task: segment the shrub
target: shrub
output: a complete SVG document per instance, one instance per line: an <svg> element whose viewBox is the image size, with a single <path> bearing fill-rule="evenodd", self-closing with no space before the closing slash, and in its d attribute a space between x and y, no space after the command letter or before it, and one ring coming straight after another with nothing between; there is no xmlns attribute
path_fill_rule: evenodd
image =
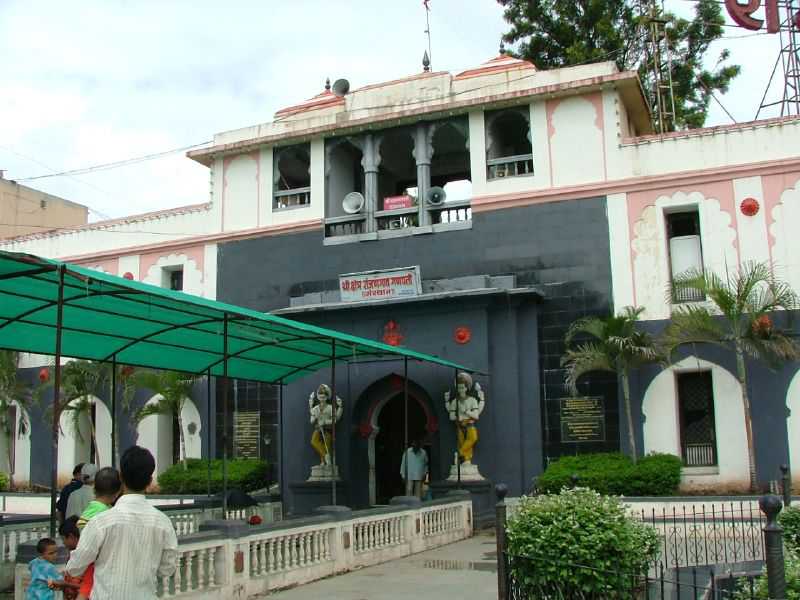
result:
<svg viewBox="0 0 800 600"><path fill-rule="evenodd" d="M0 491L5 491L9 489L10 480L8 474L4 473L5 472L0 472Z"/></svg>
<svg viewBox="0 0 800 600"><path fill-rule="evenodd" d="M800 552L800 508L791 506L781 511L778 517L778 521L783 530L783 539L788 549L795 552Z"/></svg>
<svg viewBox="0 0 800 600"><path fill-rule="evenodd" d="M800 558L794 551L788 551L785 556L785 571L786 591L785 600L800 600ZM738 587L738 591L734 597L735 600L766 600L770 598L768 591L768 583L765 571L755 581L752 596L751 594L749 581L745 580L741 581Z"/></svg>
<svg viewBox="0 0 800 600"><path fill-rule="evenodd" d="M655 529L629 517L619 499L601 495L587 488L565 489L558 495L523 497L517 511L507 524L510 571L528 598L558 597L617 598L622 589L630 590L631 581L637 581L647 573L648 565L658 557L659 538Z"/></svg>
<svg viewBox="0 0 800 600"><path fill-rule="evenodd" d="M208 489L208 461L204 459L187 459L187 470L180 463L172 466L162 473L158 478L158 484L161 492L167 494L205 494ZM227 461L228 488L238 488L246 492L268 487L268 470L266 461L251 459L237 459ZM211 493L221 492L223 488L222 467L222 460L211 460Z"/></svg>
<svg viewBox="0 0 800 600"><path fill-rule="evenodd" d="M636 465L626 456L619 453L598 453L563 457L551 464L538 480L539 490L545 493L556 493L562 489L573 485L572 475L578 475L578 485L592 489L602 494L633 496L661 496L675 494L680 483L681 459L675 456L666 454L653 454L643 457Z"/></svg>

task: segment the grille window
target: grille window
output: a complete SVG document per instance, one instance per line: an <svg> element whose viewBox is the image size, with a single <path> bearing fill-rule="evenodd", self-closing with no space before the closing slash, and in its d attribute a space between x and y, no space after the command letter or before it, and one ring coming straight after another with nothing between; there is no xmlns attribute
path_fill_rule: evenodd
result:
<svg viewBox="0 0 800 600"><path fill-rule="evenodd" d="M710 370L702 372L679 374L677 379L678 401L680 414L681 446L684 465L688 467L707 466L717 466L717 458L712 377Z"/></svg>

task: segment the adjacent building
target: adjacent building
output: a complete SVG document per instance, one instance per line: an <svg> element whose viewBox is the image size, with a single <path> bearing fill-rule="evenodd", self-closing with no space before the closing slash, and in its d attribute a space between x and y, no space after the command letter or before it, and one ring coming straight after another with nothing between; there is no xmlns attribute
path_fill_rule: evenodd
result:
<svg viewBox="0 0 800 600"><path fill-rule="evenodd" d="M564 389L561 365L566 328L578 317L610 313L629 305L644 306L645 327L660 330L676 304L705 301L694 297L669 298L666 291L673 275L693 267L724 274L751 260L767 261L800 291L800 243L794 232L800 218L800 118L792 117L658 135L651 130L649 111L636 72L620 72L609 62L540 72L531 64L503 54L462 73L428 72L354 89L326 85L316 97L278 111L271 122L216 135L213 144L188 155L210 169L210 199L208 203L91 225L75 232L34 234L1 243L0 248L61 258L113 273L417 349L470 365L486 395L474 461L487 481L508 483L513 495L526 491L547 462L565 454L626 449L616 380L600 373L580 385L585 400L576 403ZM633 382L637 438L645 452L670 452L683 457L685 485L720 489L747 486L748 474L741 392L730 355L697 346L666 369L643 369ZM337 394L344 399L344 413L337 430L337 459L342 477L340 499L354 506L380 504L401 491L399 473L406 423L403 393L407 376L402 362L355 364L337 371ZM242 422L258 422L262 432L259 454L275 462L287 510L303 513L320 495L307 480L316 456L310 444L307 398L331 373L323 372L283 388L236 381L234 404ZM751 381L759 479L775 479L780 462L800 463L800 377L796 363L774 373L753 364ZM447 480L453 461L456 434L444 405L444 393L453 389L455 375L432 365L408 364L408 436L422 439L430 456L432 481ZM195 454L217 451L221 437L216 425L217 398L200 391L191 404ZM157 447L160 471L172 460L173 425L152 423L138 440ZM207 430L217 432L208 444L202 437ZM470 484L482 495L487 484Z"/></svg>
<svg viewBox="0 0 800 600"><path fill-rule="evenodd" d="M0 239L13 237L55 229L76 227L84 225L88 222L88 208L84 206L20 184L4 178L3 171L0 171Z"/></svg>

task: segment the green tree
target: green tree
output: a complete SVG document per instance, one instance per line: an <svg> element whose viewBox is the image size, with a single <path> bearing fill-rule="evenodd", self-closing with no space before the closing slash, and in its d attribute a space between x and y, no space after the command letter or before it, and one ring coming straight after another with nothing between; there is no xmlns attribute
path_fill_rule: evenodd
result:
<svg viewBox="0 0 800 600"><path fill-rule="evenodd" d="M752 409L747 382L747 357L764 362L773 369L787 361L800 359L800 344L774 326L770 313L797 308L798 297L788 284L778 279L765 263L747 262L736 272L723 278L713 273L691 270L676 277L668 291L670 300L683 291L694 291L703 294L710 304L692 304L679 307L673 311L671 322L665 330L662 340L670 355L681 345L693 343L710 343L732 351L736 359L737 377L741 386L746 432L751 490L757 489L755 454L752 427Z"/></svg>
<svg viewBox="0 0 800 600"><path fill-rule="evenodd" d="M9 483L13 488L13 437L16 426L19 425L17 434L20 436L25 435L29 428L28 413L32 397L27 385L18 378L19 356L17 352L6 350L0 350L0 430L6 439L9 470Z"/></svg>
<svg viewBox="0 0 800 600"><path fill-rule="evenodd" d="M578 393L577 382L584 375L591 372L600 371L615 373L621 382L628 429L628 438L632 461L636 462L638 455L636 445L630 398L630 371L645 364L660 362L663 358L653 338L647 333L636 328L636 323L644 308L625 307L621 314L604 317L589 316L575 321L568 330L565 339L568 348L561 362L566 369L565 384L568 390L574 395ZM580 336L588 340L578 342L573 348L568 347Z"/></svg>
<svg viewBox="0 0 800 600"><path fill-rule="evenodd" d="M169 415L177 419L180 445L180 457L183 468L187 470L185 441L182 417L182 411L187 399L191 399L194 385L199 379L196 375L173 371L156 371L148 370L139 372L135 376L137 386L151 390L157 397L155 401L149 402L140 408L134 415L134 419L137 424L147 417L153 415Z"/></svg>
<svg viewBox="0 0 800 600"><path fill-rule="evenodd" d="M511 27L502 39L516 46L515 54L534 63L539 68L548 69L601 61L614 61L620 70L638 70L648 98L653 98L654 84L648 65L649 15L641 16L638 0L497 0L505 8L504 17ZM697 0L694 18L690 20L679 18L668 12L655 14L655 19L667 21L666 34L672 57L672 77L675 100L676 126L692 128L701 127L705 122L712 93L726 93L730 83L740 72L740 66L721 64L730 57L728 49L721 50L715 66L707 67L710 44L722 37L724 20L719 0Z"/></svg>

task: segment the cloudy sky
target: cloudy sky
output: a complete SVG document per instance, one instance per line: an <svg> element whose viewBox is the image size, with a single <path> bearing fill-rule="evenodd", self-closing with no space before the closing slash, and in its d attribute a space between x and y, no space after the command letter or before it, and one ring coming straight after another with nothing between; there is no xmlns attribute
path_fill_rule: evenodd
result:
<svg viewBox="0 0 800 600"><path fill-rule="evenodd" d="M325 78L347 77L354 87L420 72L425 45L425 15L421 0L230 0L222 3L205 0L0 0L0 165L8 178L17 180L154 154L209 141L214 133L269 121L276 110L321 92ZM207 201L209 171L178 152L153 160L72 177L43 178L23 183L89 206L94 220ZM481 63L496 54L500 36L507 28L495 0L430 0L434 68L455 71ZM727 46L744 71L722 102L738 121L753 120L777 53L777 36L752 36L742 29L728 28L729 40L715 46L715 53ZM667 8L688 16L694 6L691 0L667 0ZM730 123L730 119L715 105L708 124Z"/></svg>

